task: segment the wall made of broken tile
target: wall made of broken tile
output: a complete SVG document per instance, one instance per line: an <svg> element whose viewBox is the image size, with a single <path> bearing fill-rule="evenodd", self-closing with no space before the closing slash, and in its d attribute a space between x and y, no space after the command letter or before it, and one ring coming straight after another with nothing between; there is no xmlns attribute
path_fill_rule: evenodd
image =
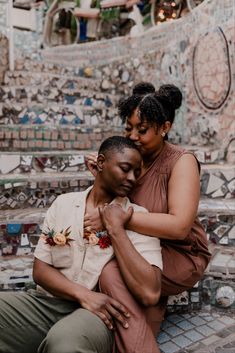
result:
<svg viewBox="0 0 235 353"><path fill-rule="evenodd" d="M0 128L0 149L3 151L48 151L59 150L64 151L75 150L98 150L101 141L114 134L118 134L119 135L123 133L123 129L117 126L110 126L106 122L106 125L100 124L97 126L86 124L82 124L79 126L70 126L72 125L56 126L52 127L51 125L47 126L46 124L42 126L38 125L22 126L23 125L5 126L5 125Z"/></svg>
<svg viewBox="0 0 235 353"><path fill-rule="evenodd" d="M0 84L3 82L5 73L8 68L9 64L8 51L9 46L7 37L3 34L2 34L0 30L0 54L1 52L0 61ZM1 17L1 12L0 14L0 19Z"/></svg>
<svg viewBox="0 0 235 353"><path fill-rule="evenodd" d="M202 288L201 289L201 295L202 305L207 308L215 307L224 310L228 309L229 310L235 310L235 283L234 279L221 280L212 276L207 276L201 283Z"/></svg>
<svg viewBox="0 0 235 353"><path fill-rule="evenodd" d="M229 215L217 214L213 216L201 216L200 219L203 224L206 231L209 239L212 243L224 246L226 245L229 246L235 246L235 215Z"/></svg>
<svg viewBox="0 0 235 353"><path fill-rule="evenodd" d="M84 175L76 173L67 176L63 173L59 177L55 173L50 175L43 174L39 175L35 178L26 176L25 178L9 178L1 183L0 188L0 209L5 210L9 209L12 210L28 208L44 208L49 207L56 198L63 193L81 191L85 190L89 186L93 184L93 176L89 173L84 179Z"/></svg>
<svg viewBox="0 0 235 353"><path fill-rule="evenodd" d="M171 82L182 88L184 99L183 105L177 115L172 133L182 142L192 145L212 145L218 147L226 148L232 136L234 129L233 109L232 98L234 93L232 81L234 76L233 51L234 34L232 13L233 5L232 0L228 0L225 4L218 0L205 2L193 12L178 21L174 21L157 26L144 33L144 35L136 38L117 38L108 41L96 42L65 48L60 47L49 49L43 52L44 58L47 62L65 65L68 57L72 67L84 67L88 65L98 68L102 73L102 83L100 89L106 91L112 90L122 95L128 94L135 83L141 80L149 80L159 87L159 83ZM103 64L107 71L101 70Z"/></svg>
<svg viewBox="0 0 235 353"><path fill-rule="evenodd" d="M214 164L210 166L208 165L203 165L201 173L201 196L207 196L211 198L222 198L231 199L235 197L235 166L231 164L229 165Z"/></svg>

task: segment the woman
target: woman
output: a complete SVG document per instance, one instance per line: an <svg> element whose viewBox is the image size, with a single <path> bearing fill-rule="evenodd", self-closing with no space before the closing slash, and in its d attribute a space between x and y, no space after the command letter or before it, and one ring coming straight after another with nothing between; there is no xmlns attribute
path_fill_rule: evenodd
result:
<svg viewBox="0 0 235 353"><path fill-rule="evenodd" d="M158 305L144 310L147 323L156 335L163 319L168 295L175 295L193 287L201 278L210 259L205 231L197 218L197 213L200 194L200 166L195 156L184 149L167 142L167 136L175 119L175 110L181 106L182 95L179 89L173 85L163 85L157 92L152 84L143 82L134 87L132 95L120 102L119 107L120 116L125 125L126 135L138 145L143 158L141 174L133 191L129 196L131 201L147 208L150 213L142 214L137 212L133 214L126 228L161 239L163 263L162 282L162 297ZM119 288L115 283L115 273L118 278L117 264L110 262L103 271L100 281L102 290L120 299ZM85 225L96 229L102 226L96 214L85 216ZM128 295L128 302L125 303L132 316L138 306L134 298ZM118 351L127 353L129 348L123 348L121 339L117 335L116 340ZM91 155L88 164L93 172L95 167L94 160ZM148 353L148 339L146 334L143 352ZM137 319L129 323L138 326ZM123 339L133 343L133 339L127 337ZM123 289L123 299L126 293ZM116 281L120 284L120 278Z"/></svg>

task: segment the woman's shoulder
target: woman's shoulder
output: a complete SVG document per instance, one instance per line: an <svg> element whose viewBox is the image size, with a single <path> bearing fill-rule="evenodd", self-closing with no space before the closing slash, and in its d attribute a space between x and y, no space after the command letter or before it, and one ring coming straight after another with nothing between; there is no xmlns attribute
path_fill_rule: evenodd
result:
<svg viewBox="0 0 235 353"><path fill-rule="evenodd" d="M187 152L187 151L184 147L170 143L171 142L165 142L166 148L165 147L166 152L173 155L176 154L183 154Z"/></svg>
<svg viewBox="0 0 235 353"><path fill-rule="evenodd" d="M165 159L169 164L173 169L173 167L180 158L185 155L192 155L193 157L193 159L195 159L198 165L199 170L200 172L200 164L197 159L195 155L190 151L181 146L176 145L167 142Z"/></svg>
<svg viewBox="0 0 235 353"><path fill-rule="evenodd" d="M162 152L161 159L161 165L162 163L170 165L173 163L174 164L183 154L187 153L186 149L185 149L180 146L178 146L168 142L165 142L165 146Z"/></svg>

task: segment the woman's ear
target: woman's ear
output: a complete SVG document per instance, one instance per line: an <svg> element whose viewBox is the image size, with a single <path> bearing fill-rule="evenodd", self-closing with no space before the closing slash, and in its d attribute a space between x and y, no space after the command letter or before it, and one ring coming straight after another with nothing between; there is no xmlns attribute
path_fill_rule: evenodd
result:
<svg viewBox="0 0 235 353"><path fill-rule="evenodd" d="M97 158L97 168L98 172L101 172L103 168L103 165L105 161L105 156L103 154L99 154Z"/></svg>
<svg viewBox="0 0 235 353"><path fill-rule="evenodd" d="M165 133L166 135L170 130L172 125L170 121L166 121L163 125L163 130Z"/></svg>

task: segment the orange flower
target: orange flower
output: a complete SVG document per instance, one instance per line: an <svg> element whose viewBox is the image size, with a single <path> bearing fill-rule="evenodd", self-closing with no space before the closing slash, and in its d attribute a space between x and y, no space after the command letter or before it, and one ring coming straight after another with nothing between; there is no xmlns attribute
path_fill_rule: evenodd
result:
<svg viewBox="0 0 235 353"><path fill-rule="evenodd" d="M94 234L96 233L91 233L88 238L89 244L93 245L97 245L99 241L99 238Z"/></svg>
<svg viewBox="0 0 235 353"><path fill-rule="evenodd" d="M71 232L69 231L70 227L68 227L68 228L57 233L53 230L49 230L48 233L42 233L41 237L44 241L45 239L45 243L51 245L49 246L53 246L57 245L62 246L67 244L70 245L69 242L75 240L71 238L69 238L69 236Z"/></svg>
<svg viewBox="0 0 235 353"><path fill-rule="evenodd" d="M56 245L64 245L66 244L66 240L67 240L65 235L62 233L56 233L53 237L53 239Z"/></svg>

